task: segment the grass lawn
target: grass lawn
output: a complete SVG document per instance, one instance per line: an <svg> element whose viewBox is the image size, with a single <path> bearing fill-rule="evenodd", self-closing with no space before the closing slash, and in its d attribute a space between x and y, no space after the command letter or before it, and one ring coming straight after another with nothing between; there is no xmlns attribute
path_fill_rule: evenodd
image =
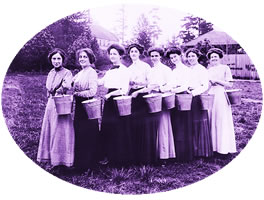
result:
<svg viewBox="0 0 264 200"><path fill-rule="evenodd" d="M189 163L183 163L169 162L166 167L156 166L132 166L128 168L111 168L106 166L102 166L90 173L86 173L79 175L55 175L60 178L76 185L95 190L113 193L128 194L136 194L160 192L166 191L182 187L198 181L214 173L223 167L239 154L247 144L254 133L260 117L262 105L262 94L260 82L242 81L235 81L233 88L242 88L243 92L241 105L232 107L235 126L236 138L238 153L229 156L225 158L215 157L208 159L198 159ZM37 163L36 160L38 144L42 121L47 100L45 87L46 75L34 75L24 74L14 75L10 74L5 77L2 93L2 108L8 128L13 138L24 153L37 164L52 174L55 174L50 165ZM101 89L99 95L102 95L103 91Z"/></svg>

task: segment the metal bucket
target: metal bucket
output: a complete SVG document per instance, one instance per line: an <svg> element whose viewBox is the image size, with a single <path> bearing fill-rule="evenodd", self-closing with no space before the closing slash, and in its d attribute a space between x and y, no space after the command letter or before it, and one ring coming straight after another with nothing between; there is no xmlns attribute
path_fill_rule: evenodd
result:
<svg viewBox="0 0 264 200"><path fill-rule="evenodd" d="M147 105L148 103L149 113L153 113L160 112L162 109L162 94L158 93L153 93L145 95L143 97L147 103Z"/></svg>
<svg viewBox="0 0 264 200"><path fill-rule="evenodd" d="M124 116L131 115L131 111L132 97L130 96L120 96L112 98L115 100L119 113L120 116Z"/></svg>
<svg viewBox="0 0 264 200"><path fill-rule="evenodd" d="M192 99L192 95L190 94L176 94L175 103L176 107L177 105L178 110L184 111L191 110Z"/></svg>
<svg viewBox="0 0 264 200"><path fill-rule="evenodd" d="M99 99L93 98L95 99L86 100L82 102L83 105L85 109L88 116L88 119L96 119L101 118L101 100Z"/></svg>
<svg viewBox="0 0 264 200"><path fill-rule="evenodd" d="M202 94L200 95L201 103L201 109L204 110L211 110L213 106L214 100L214 95L212 94Z"/></svg>
<svg viewBox="0 0 264 200"><path fill-rule="evenodd" d="M175 107L175 94L173 93L163 93L162 96L162 104L165 109L171 109Z"/></svg>
<svg viewBox="0 0 264 200"><path fill-rule="evenodd" d="M64 115L71 114L72 110L73 96L71 95L57 95L59 96L55 96L53 97L55 104L56 110L58 115Z"/></svg>
<svg viewBox="0 0 264 200"><path fill-rule="evenodd" d="M231 90L226 90L227 95L229 99L231 105L240 105L241 103L241 91L243 90L239 89L229 89Z"/></svg>

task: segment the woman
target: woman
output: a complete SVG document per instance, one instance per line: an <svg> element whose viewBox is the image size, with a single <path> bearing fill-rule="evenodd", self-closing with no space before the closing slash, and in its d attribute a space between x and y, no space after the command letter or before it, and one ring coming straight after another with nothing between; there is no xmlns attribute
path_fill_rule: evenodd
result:
<svg viewBox="0 0 264 200"><path fill-rule="evenodd" d="M108 47L107 51L110 59L113 65L110 70L107 71L105 75L101 80L101 84L108 89L108 93L105 96L105 101L103 111L101 131L102 136L104 144L106 155L110 164L114 166L126 165L130 164L133 160L132 140L131 135L130 120L130 116L120 116L117 108L113 98L121 95L125 95L128 93L129 85L129 75L128 68L121 63L121 56L125 53L124 48L117 44L113 44Z"/></svg>
<svg viewBox="0 0 264 200"><path fill-rule="evenodd" d="M56 109L53 97L57 95L66 94L71 87L72 73L67 69L63 67L66 58L64 51L58 48L55 48L49 53L48 58L54 68L48 73L46 84L48 100L43 120L41 131L37 157L37 161L42 162L50 162L52 166L60 166L60 165L69 167L73 165L74 153L74 135L73 122L70 114L66 115L57 115Z"/></svg>
<svg viewBox="0 0 264 200"><path fill-rule="evenodd" d="M236 153L236 146L234 128L232 113L231 106L228 98L225 92L225 87L232 87L232 76L230 68L226 65L221 64L221 60L224 54L222 50L218 48L212 48L208 51L207 56L210 61L209 69L208 70L209 74L210 88L208 94L214 94L214 102L212 110L210 110L209 115L211 131L212 139L213 151L221 154Z"/></svg>
<svg viewBox="0 0 264 200"><path fill-rule="evenodd" d="M74 126L75 134L75 155L74 166L77 171L82 172L86 171L93 168L97 160L96 152L97 148L97 139L99 131L98 120L96 119L88 119L88 116L84 107L82 104L83 101L90 99L94 97L97 91L97 75L96 71L92 67L92 65L95 61L95 57L92 50L88 48L84 48L76 51L76 57L77 61L81 67L81 71L74 76L72 84L73 84L75 104Z"/></svg>
<svg viewBox="0 0 264 200"><path fill-rule="evenodd" d="M133 96L132 103L132 108L131 125L133 129L133 143L136 163L141 164L152 164L156 162L158 157L156 150L157 135L158 119L159 119L157 114L149 114L147 109L147 105L143 97L143 96L147 94L147 86L149 82L149 76L151 71L151 67L146 63L139 59L140 55L143 53L144 49L141 45L135 43L128 46L128 53L133 63L129 66L130 74L130 89L129 94Z"/></svg>
<svg viewBox="0 0 264 200"><path fill-rule="evenodd" d="M176 155L176 160L181 162L182 161L184 162L193 160L193 141L192 128L191 111L180 111L176 108L171 109L171 117L174 139ZM191 70L181 62L181 49L176 47L172 47L167 50L165 55L171 61L172 65L171 67L172 71L169 83L168 84L171 89L171 92L178 94L186 94L189 86L190 78L190 74Z"/></svg>
<svg viewBox="0 0 264 200"><path fill-rule="evenodd" d="M166 163L165 159L174 158L175 158L175 151L173 133L171 124L170 111L168 110L164 110L160 112L160 115L158 129L157 150L162 163ZM161 58L164 54L163 49L156 47L151 47L148 51L148 55L149 55L153 64L153 65L150 76L149 87L152 88L152 91L160 92L164 92L168 86L167 85L170 79L171 73L171 69L167 66L161 63Z"/></svg>
<svg viewBox="0 0 264 200"><path fill-rule="evenodd" d="M198 63L198 59L200 55L199 49L191 48L186 51L186 56L191 70L190 77L189 87L187 91L193 95L192 106L192 124L193 132L194 156L201 157L209 157L213 155L211 136L209 128L208 111L201 109L201 101L199 95L207 91L209 82L207 69Z"/></svg>

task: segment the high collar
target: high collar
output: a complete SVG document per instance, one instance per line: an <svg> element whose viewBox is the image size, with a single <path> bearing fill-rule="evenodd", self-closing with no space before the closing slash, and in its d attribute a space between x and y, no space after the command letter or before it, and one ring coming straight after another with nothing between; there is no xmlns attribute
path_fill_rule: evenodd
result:
<svg viewBox="0 0 264 200"><path fill-rule="evenodd" d="M113 69L117 69L121 67L122 63L114 63L116 64L112 64L110 69L112 70Z"/></svg>
<svg viewBox="0 0 264 200"><path fill-rule="evenodd" d="M64 68L61 66L57 68L54 68L55 71L58 72L62 70Z"/></svg>

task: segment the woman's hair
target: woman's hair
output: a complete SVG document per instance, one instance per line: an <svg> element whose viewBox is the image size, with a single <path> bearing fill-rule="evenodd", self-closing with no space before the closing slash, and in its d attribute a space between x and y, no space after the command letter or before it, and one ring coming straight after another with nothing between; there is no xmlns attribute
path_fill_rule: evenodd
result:
<svg viewBox="0 0 264 200"><path fill-rule="evenodd" d="M121 57L123 54L124 56L125 50L121 45L117 44L113 44L111 45L107 48L108 55L109 53L110 55L110 50L112 49L116 49Z"/></svg>
<svg viewBox="0 0 264 200"><path fill-rule="evenodd" d="M192 53L196 54L198 58L202 55L200 51L198 49L194 48L190 48L186 50L188 51L185 52L186 57L188 57L188 54L192 52Z"/></svg>
<svg viewBox="0 0 264 200"><path fill-rule="evenodd" d="M51 64L51 60L52 56L58 53L61 55L62 59L62 64L64 64L66 60L66 55L64 51L62 49L58 48L55 48L51 50L48 55L48 59Z"/></svg>
<svg viewBox="0 0 264 200"><path fill-rule="evenodd" d="M139 44L135 43L131 44L130 44L127 49L127 53L129 54L131 49L135 47L136 48L137 48L141 55L142 53L143 55L144 49L144 47Z"/></svg>
<svg viewBox="0 0 264 200"><path fill-rule="evenodd" d="M162 56L164 55L164 50L162 48L158 47L150 47L148 50L148 54L150 57L151 52L154 52L155 51L159 53L161 57Z"/></svg>
<svg viewBox="0 0 264 200"><path fill-rule="evenodd" d="M177 47L170 47L170 49L169 47L165 53L165 57L167 58L170 58L170 55L173 54L181 55L181 49Z"/></svg>
<svg viewBox="0 0 264 200"><path fill-rule="evenodd" d="M89 59L89 61L92 65L95 61L95 56L93 52L90 48L83 48L76 51L76 57L77 61L81 52L85 52L87 55Z"/></svg>
<svg viewBox="0 0 264 200"><path fill-rule="evenodd" d="M210 59L211 54L214 53L218 54L220 58L223 58L224 53L221 49L217 48L213 48L209 49L209 50L206 56L207 56L208 59Z"/></svg>

